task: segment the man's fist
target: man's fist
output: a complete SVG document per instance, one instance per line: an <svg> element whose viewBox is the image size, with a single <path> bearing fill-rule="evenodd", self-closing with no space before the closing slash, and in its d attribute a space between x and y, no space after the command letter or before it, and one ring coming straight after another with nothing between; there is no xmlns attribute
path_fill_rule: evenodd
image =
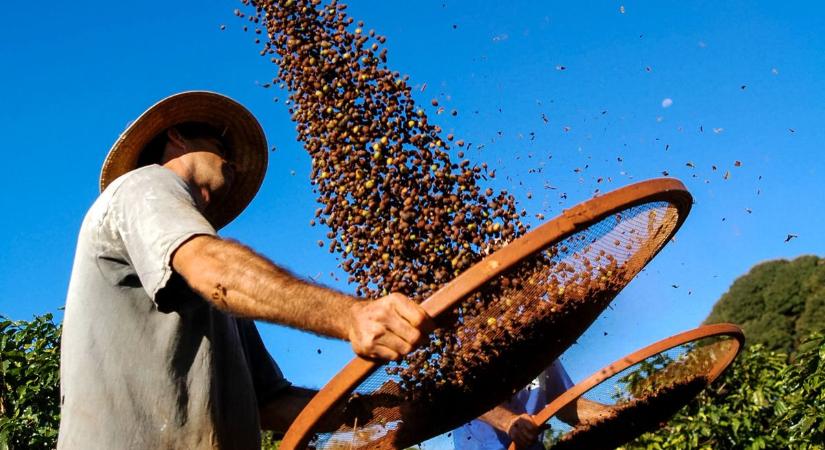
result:
<svg viewBox="0 0 825 450"><path fill-rule="evenodd" d="M427 338L429 332L432 328L432 321L421 307L402 294L393 293L377 300L356 302L351 308L351 319L348 334L353 350L360 356L372 359L397 360L413 350Z"/></svg>
<svg viewBox="0 0 825 450"><path fill-rule="evenodd" d="M507 427L507 433L510 438L516 445L516 447L520 449L527 448L536 442L540 431L539 427L534 423L530 415L526 414L521 414L512 418Z"/></svg>

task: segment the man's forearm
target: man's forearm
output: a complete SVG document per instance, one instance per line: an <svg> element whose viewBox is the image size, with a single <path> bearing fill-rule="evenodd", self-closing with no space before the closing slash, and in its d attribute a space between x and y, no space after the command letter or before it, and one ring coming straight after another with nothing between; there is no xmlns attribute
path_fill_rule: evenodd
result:
<svg viewBox="0 0 825 450"><path fill-rule="evenodd" d="M211 236L197 236L179 248L173 258L174 267L194 290L215 306L234 315L284 324L336 338L347 339L352 306L356 299L335 291L298 278L241 244Z"/></svg>
<svg viewBox="0 0 825 450"><path fill-rule="evenodd" d="M481 420L489 424L501 432L505 433L515 443L517 448L526 448L533 444L537 439L541 431L539 427L535 424L529 414L524 413L518 414L510 410L505 402L497 406L480 417Z"/></svg>
<svg viewBox="0 0 825 450"><path fill-rule="evenodd" d="M491 410L480 416L479 419L495 428L496 429L505 433L508 433L508 428L513 419L517 414L508 409L501 404Z"/></svg>
<svg viewBox="0 0 825 450"><path fill-rule="evenodd" d="M271 430L278 434L284 434L288 428L303 409L318 391L298 387L290 386L283 391L274 399L267 404L259 408L261 428L265 430Z"/></svg>
<svg viewBox="0 0 825 450"><path fill-rule="evenodd" d="M557 417L565 423L572 426L581 423L593 422L610 414L610 406L580 397L576 401L567 405L557 413Z"/></svg>
<svg viewBox="0 0 825 450"><path fill-rule="evenodd" d="M290 386L279 393L265 405L259 407L261 429L273 431L277 434L284 434L298 416L317 393L316 390L294 386ZM316 432L331 432L336 430L342 425L353 419L362 423L369 422L371 411L361 412L361 418L354 412L347 413L345 403L338 403L313 427Z"/></svg>

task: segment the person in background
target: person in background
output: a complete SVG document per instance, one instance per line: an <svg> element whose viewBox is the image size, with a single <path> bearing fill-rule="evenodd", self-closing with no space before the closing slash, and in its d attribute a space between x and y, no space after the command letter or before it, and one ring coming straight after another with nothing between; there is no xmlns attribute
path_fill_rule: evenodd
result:
<svg viewBox="0 0 825 450"><path fill-rule="evenodd" d="M517 392L512 398L476 419L452 431L455 450L496 450L507 449L512 442L521 450L543 450L542 438L543 430L532 421L531 416L537 413L553 400L574 385L560 362L556 360L525 388ZM607 406L581 398L576 402L558 412L557 417L569 425L593 420L605 413Z"/></svg>

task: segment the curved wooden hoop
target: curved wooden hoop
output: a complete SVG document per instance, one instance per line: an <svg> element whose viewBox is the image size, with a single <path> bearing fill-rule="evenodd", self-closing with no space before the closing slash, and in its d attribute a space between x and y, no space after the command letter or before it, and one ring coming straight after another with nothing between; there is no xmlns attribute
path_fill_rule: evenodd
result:
<svg viewBox="0 0 825 450"><path fill-rule="evenodd" d="M735 339L737 347L715 363L708 373L709 384L720 376L740 352L744 344L744 334L738 326L727 323L702 326L664 339L630 354L616 361L593 374L585 380L566 391L547 405L539 412L531 417L537 426L542 426L562 409L586 393L595 386L626 369L654 355L686 343L700 339L716 336L729 336ZM511 443L508 450L516 450L515 444Z"/></svg>
<svg viewBox="0 0 825 450"><path fill-rule="evenodd" d="M673 178L658 178L632 184L584 202L564 211L561 215L545 223L478 262L444 286L420 305L430 317L435 318L473 292L490 279L511 267L526 257L616 212L641 204L657 201L666 201L676 205L679 212L676 225L671 232L671 236L680 228L692 206L692 197L681 181ZM311 437L312 431L327 411L368 377L384 362L355 357L328 383L322 388L302 411L287 431L281 443L281 449L288 450L306 447ZM662 249L658 248L651 258Z"/></svg>

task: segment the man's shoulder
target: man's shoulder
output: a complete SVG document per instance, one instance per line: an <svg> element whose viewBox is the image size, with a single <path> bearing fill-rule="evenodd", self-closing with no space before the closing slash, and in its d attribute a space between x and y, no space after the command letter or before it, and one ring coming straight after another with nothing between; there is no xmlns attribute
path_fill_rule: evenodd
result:
<svg viewBox="0 0 825 450"><path fill-rule="evenodd" d="M167 184L170 186L185 187L185 184L181 178L172 171L162 166L153 164L135 169L117 178L101 193L101 197L107 196L113 196L122 190L131 190L137 188L143 188Z"/></svg>
<svg viewBox="0 0 825 450"><path fill-rule="evenodd" d="M113 208L120 209L139 205L138 201L143 198L158 196L152 192L165 191L178 191L181 195L190 196L188 188L181 178L172 171L164 167L155 164L138 168L127 173L112 181L98 197L88 211L81 230L97 229L107 221Z"/></svg>

